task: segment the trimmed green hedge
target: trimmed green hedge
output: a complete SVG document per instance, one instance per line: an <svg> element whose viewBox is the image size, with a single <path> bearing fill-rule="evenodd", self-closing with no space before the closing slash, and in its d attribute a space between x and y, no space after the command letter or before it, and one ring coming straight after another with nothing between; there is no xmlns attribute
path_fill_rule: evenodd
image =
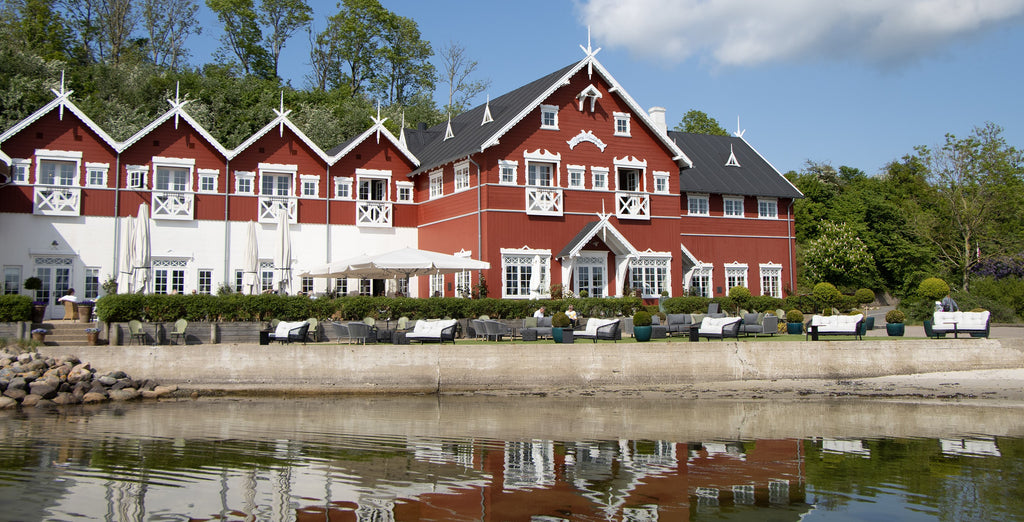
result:
<svg viewBox="0 0 1024 522"><path fill-rule="evenodd" d="M32 307L32 298L22 295L0 295L0 322L11 322L28 321L31 319Z"/></svg>
<svg viewBox="0 0 1024 522"><path fill-rule="evenodd" d="M275 318L283 320L299 320L311 317L320 319L357 320L365 317L384 318L408 317L412 319L449 317L454 318L466 318L487 315L493 318L521 318L531 316L538 307L545 306L549 315L563 311L571 304L584 317L604 317L631 316L643 307L641 299L633 297L613 298L580 298L556 300L531 300L440 298L397 298L358 296L309 298L304 296L256 295L229 294L224 296L204 295L113 294L97 300L96 311L99 320L107 322L124 322L135 319L144 321L169 322L182 318L192 321L267 321Z"/></svg>

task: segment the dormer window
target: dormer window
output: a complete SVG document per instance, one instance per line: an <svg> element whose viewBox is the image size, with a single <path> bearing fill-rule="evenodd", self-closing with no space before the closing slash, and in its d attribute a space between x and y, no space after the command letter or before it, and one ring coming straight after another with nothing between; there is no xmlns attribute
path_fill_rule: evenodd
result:
<svg viewBox="0 0 1024 522"><path fill-rule="evenodd" d="M585 102L589 100L589 104L590 112L595 112L596 100L602 97L602 95L596 87L592 85L587 85L589 86L582 91L577 96L579 103L579 109L581 112L584 110Z"/></svg>
<svg viewBox="0 0 1024 522"><path fill-rule="evenodd" d="M558 130L558 106L552 105L540 105L541 119L541 129Z"/></svg>

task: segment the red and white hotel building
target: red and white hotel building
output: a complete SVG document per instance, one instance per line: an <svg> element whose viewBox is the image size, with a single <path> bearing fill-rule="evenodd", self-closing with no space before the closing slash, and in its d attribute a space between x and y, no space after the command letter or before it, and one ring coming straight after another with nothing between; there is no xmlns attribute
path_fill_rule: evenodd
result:
<svg viewBox="0 0 1024 522"><path fill-rule="evenodd" d="M276 288L273 252L278 236L278 212L288 213L292 246L291 291L322 292L340 285L344 293L406 292L412 296L464 296L483 274L491 297L522 299L547 297L553 284L592 296L621 296L626 288L640 288L645 297L691 294L719 296L735 285L747 286L755 294L782 296L796 285L793 201L802 194L742 138L667 132L664 109L643 110L590 52L581 60L431 128L405 129L396 137L378 119L365 133L324 152L290 121L282 103L275 119L235 149L227 149L189 115L186 101L171 100L171 109L125 141L116 141L77 107L63 88L51 102L0 135L0 159L10 167L0 186L0 256L6 293L27 293L21 283L32 274L44 280L44 289L32 297L53 301L71 286L85 299L99 295L101 282L118 277L126 218L148 203L150 219L151 273L145 292L167 293L214 292L224 283L240 291L249 221L257 223L261 289ZM381 253L407 246L489 261L489 271L414 279L410 282L312 279L298 276L308 268L358 255Z"/></svg>

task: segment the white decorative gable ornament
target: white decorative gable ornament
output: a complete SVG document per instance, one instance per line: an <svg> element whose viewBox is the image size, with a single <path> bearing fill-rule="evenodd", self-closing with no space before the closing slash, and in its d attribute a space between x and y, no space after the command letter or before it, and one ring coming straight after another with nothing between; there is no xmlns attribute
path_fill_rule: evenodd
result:
<svg viewBox="0 0 1024 522"><path fill-rule="evenodd" d="M607 146L604 142L590 131L581 130L579 134L567 141L571 151L574 147L583 142L589 142L595 145L603 152Z"/></svg>

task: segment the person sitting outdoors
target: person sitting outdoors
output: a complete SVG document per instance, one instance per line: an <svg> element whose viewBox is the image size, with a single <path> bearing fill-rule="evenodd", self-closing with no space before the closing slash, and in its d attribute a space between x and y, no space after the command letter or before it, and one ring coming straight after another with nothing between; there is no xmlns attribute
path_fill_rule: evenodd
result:
<svg viewBox="0 0 1024 522"><path fill-rule="evenodd" d="M958 305L954 299L948 294L941 301L942 311L947 312L952 312L959 311Z"/></svg>
<svg viewBox="0 0 1024 522"><path fill-rule="evenodd" d="M546 307L542 306L534 312L533 317L537 318L541 318L545 317L545 308Z"/></svg>
<svg viewBox="0 0 1024 522"><path fill-rule="evenodd" d="M75 295L75 290L72 288L67 291L67 294L59 298L57 302L66 302L77 303L79 298Z"/></svg>
<svg viewBox="0 0 1024 522"><path fill-rule="evenodd" d="M570 326L574 328L578 325L578 314L574 309L573 305L568 305L567 309L565 313L568 318L569 318L570 322Z"/></svg>

